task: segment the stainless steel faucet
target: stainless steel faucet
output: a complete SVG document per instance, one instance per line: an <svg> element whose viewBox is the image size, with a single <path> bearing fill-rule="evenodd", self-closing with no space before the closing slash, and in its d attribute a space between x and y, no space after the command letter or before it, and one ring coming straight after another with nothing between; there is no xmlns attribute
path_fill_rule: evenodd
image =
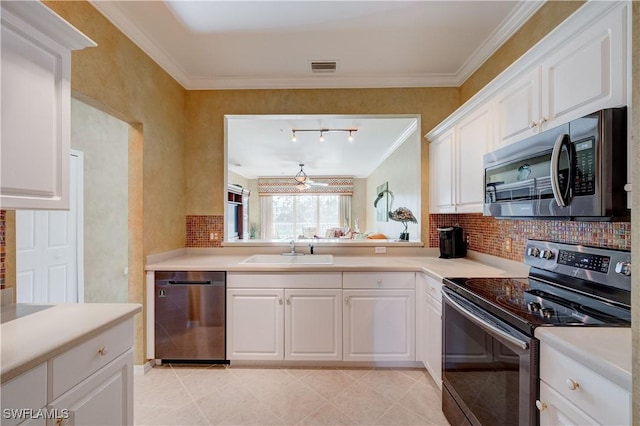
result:
<svg viewBox="0 0 640 426"><path fill-rule="evenodd" d="M295 248L295 240L291 240L289 244L291 252L291 254L295 254L296 253Z"/></svg>

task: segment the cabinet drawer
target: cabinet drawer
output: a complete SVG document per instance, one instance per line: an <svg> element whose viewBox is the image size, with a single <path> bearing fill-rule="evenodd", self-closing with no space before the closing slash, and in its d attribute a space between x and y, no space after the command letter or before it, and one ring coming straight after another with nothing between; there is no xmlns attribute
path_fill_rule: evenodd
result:
<svg viewBox="0 0 640 426"><path fill-rule="evenodd" d="M415 289L415 273L411 272L343 272L343 288L348 289L367 289L390 288Z"/></svg>
<svg viewBox="0 0 640 426"><path fill-rule="evenodd" d="M249 272L245 273L243 272L239 273L229 272L227 275L227 288L277 288L281 289L286 288L342 288L342 273L338 272L300 273L271 273L259 272L255 273Z"/></svg>
<svg viewBox="0 0 640 426"><path fill-rule="evenodd" d="M51 360L52 376L52 399L56 398L108 363L133 346L133 319L131 318L115 326L61 354Z"/></svg>
<svg viewBox="0 0 640 426"><path fill-rule="evenodd" d="M602 424L630 424L630 413L631 407L630 392L626 390L555 349L543 343L540 350L540 378L561 395Z"/></svg>
<svg viewBox="0 0 640 426"><path fill-rule="evenodd" d="M1 395L1 405L3 412L2 425L15 425L24 419L4 418L4 409L32 409L36 410L45 407L47 402L47 397L46 393L47 373L46 363L42 363L36 367L1 385L0 389Z"/></svg>
<svg viewBox="0 0 640 426"><path fill-rule="evenodd" d="M441 292L442 286L442 282L439 281L431 277L426 277L426 286L425 291L434 299L438 302L442 302L442 296Z"/></svg>

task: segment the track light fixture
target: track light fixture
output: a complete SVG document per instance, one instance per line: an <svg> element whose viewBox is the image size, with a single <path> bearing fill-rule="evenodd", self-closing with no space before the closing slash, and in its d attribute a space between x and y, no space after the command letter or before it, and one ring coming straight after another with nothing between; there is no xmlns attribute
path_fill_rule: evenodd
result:
<svg viewBox="0 0 640 426"><path fill-rule="evenodd" d="M331 132L348 132L348 141L353 143L353 133L358 131L358 129L354 128L330 129L332 128L321 128L317 129L292 129L292 137L291 142L297 142L296 133L299 132L319 132L319 142L325 142L324 134Z"/></svg>

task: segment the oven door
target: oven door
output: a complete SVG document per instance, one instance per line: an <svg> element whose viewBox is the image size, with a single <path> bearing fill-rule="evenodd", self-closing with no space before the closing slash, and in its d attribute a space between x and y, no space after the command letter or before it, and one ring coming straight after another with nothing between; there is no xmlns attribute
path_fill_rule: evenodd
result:
<svg viewBox="0 0 640 426"><path fill-rule="evenodd" d="M538 340L522 333L450 290L443 288L443 364L442 368L443 390L442 401L443 411L451 425L536 425L538 414L534 404L538 394Z"/></svg>

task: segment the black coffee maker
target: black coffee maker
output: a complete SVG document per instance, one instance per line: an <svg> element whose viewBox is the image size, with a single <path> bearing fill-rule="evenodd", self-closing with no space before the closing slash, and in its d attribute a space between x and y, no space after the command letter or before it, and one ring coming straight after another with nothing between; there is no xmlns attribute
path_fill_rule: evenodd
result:
<svg viewBox="0 0 640 426"><path fill-rule="evenodd" d="M467 248L464 240L463 229L457 226L449 226L451 227L437 228L439 235L440 258L458 258L465 257Z"/></svg>

